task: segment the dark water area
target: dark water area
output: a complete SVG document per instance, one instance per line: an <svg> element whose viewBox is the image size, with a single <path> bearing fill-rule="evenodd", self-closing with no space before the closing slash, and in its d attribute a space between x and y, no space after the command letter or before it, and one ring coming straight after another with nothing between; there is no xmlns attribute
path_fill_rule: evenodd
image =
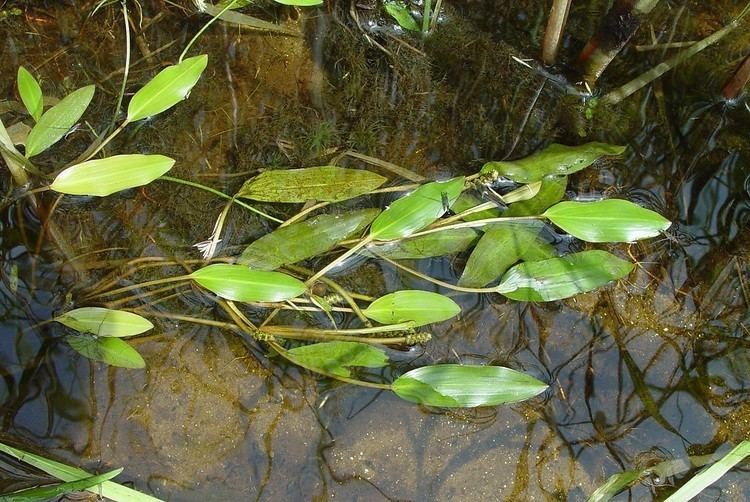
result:
<svg viewBox="0 0 750 502"><path fill-rule="evenodd" d="M324 165L337 158L338 165L382 170L340 153L350 150L400 165L429 180L473 174L487 161L520 158L554 142L575 145L595 140L628 146L627 152L571 176L566 197L581 200L615 195L655 210L675 223L665 236L609 249L640 264L625 280L568 300L540 304L511 302L498 295L458 294L407 274L383 261L357 260L334 276L347 289L374 297L403 288L444 292L462 306L461 316L430 327L432 341L407 349L387 349L393 364L372 378L389 381L410 368L436 363L498 364L522 370L550 384L546 394L521 404L464 410L435 409L408 404L391 393L337 383L284 363L256 342L216 328L177 320L171 313L225 319L215 305L189 286L177 286L175 296L154 305L156 330L130 342L146 359L146 370L119 369L85 359L65 342L66 327L44 321L81 303L86 291L107 283L120 286L183 271L180 262L201 258L193 245L208 238L225 201L189 187L159 182L104 198L40 196L38 209L23 198L0 163L0 441L96 472L125 467L118 481L165 500L584 500L612 474L669 460L724 452L750 436L750 115L746 93L731 102L721 98L721 88L750 49L747 24L621 103L598 106L588 118L575 59L611 3L600 0L574 2L558 66L542 71L537 59L551 2L462 0L446 4L436 30L425 39L404 33L365 2L329 2L319 8L297 9L261 1L243 12L283 24L301 36L266 34L219 22L203 33L190 54L208 53L209 66L188 100L162 115L131 125L105 149L107 153L160 153L178 160L170 174L234 194L245 180L265 169ZM77 157L112 120L125 61L125 39L119 2L91 14L95 1L0 2L0 116L6 126L24 119L15 89L16 68L22 64L40 79L45 95L60 97L83 85L96 84L96 94L83 124L34 162L46 177ZM634 46L700 39L717 30L745 5L738 1L662 3L598 82L599 97L673 55L667 50L638 51ZM161 68L171 63L208 19L189 2L146 1L128 4L133 36L127 98ZM228 217L219 256L234 256L273 226L251 213L234 209ZM615 500L662 500L699 470L692 467L665 478L647 477ZM747 463L739 465L704 493L701 500L750 500ZM455 284L468 256L460 255L408 263L423 273ZM42 480L35 471L3 456L0 460L0 493ZM324 326L326 316L284 313L281 322ZM386 196L344 203L338 211L390 203ZM260 208L283 220L302 208L268 204ZM150 257L176 261L173 267L148 267ZM354 327L356 319L337 316L339 328ZM585 244L565 241L561 246L577 251ZM52 221L65 244L49 235ZM306 264L321 269L330 256Z"/></svg>

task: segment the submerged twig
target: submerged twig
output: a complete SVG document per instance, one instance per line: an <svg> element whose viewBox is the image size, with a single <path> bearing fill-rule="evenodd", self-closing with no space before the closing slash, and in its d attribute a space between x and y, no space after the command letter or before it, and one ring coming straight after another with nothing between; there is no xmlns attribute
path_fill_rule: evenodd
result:
<svg viewBox="0 0 750 502"><path fill-rule="evenodd" d="M554 0L553 3L544 36L543 44L542 59L546 65L554 65L558 53L572 0Z"/></svg>

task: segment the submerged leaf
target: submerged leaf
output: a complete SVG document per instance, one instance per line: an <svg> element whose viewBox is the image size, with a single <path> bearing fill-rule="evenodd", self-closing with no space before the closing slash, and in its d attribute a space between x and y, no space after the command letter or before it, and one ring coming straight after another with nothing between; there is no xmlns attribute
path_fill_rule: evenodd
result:
<svg viewBox="0 0 750 502"><path fill-rule="evenodd" d="M370 208L342 214L327 214L316 216L308 220L279 228L255 241L247 247L237 261L238 264L246 265L259 270L274 270L285 264L295 263L321 254L334 247L337 243L363 231L379 213L378 209Z"/></svg>
<svg viewBox="0 0 750 502"><path fill-rule="evenodd" d="M566 189L568 182L568 176L547 176L542 180L542 184L538 193L530 199L514 203L509 206L508 210L501 215L507 217L527 216L538 215L561 200L565 194Z"/></svg>
<svg viewBox="0 0 750 502"><path fill-rule="evenodd" d="M362 312L365 316L382 324L396 324L406 322L413 322L415 327L446 320L460 313L460 307L448 297L435 293L417 290L403 290L388 294L375 300Z"/></svg>
<svg viewBox="0 0 750 502"><path fill-rule="evenodd" d="M541 151L524 158L513 161L498 161L486 163L480 172L485 173L493 171L518 183L530 183L541 180L548 175L568 175L586 168L603 155L618 155L623 153L627 147L594 142L576 146L569 146L557 144L552 144Z"/></svg>
<svg viewBox="0 0 750 502"><path fill-rule="evenodd" d="M48 110L41 116L27 137L26 145L26 157L29 158L42 152L61 139L78 121L85 111L94 95L95 88L92 84L72 92L53 107Z"/></svg>
<svg viewBox="0 0 750 502"><path fill-rule="evenodd" d="M99 475L93 476L78 480L66 482L54 485L37 487L27 489L7 494L0 495L0 499L4 502L25 502L51 500L63 495L79 491L91 489L115 477L121 473L124 469L120 468Z"/></svg>
<svg viewBox="0 0 750 502"><path fill-rule="evenodd" d="M113 366L138 369L145 367L145 362L140 354L126 342L118 338L110 337L99 337L86 334L67 336L66 340L72 348L87 358L103 362Z"/></svg>
<svg viewBox="0 0 750 502"><path fill-rule="evenodd" d="M577 294L591 291L610 282L626 276L632 271L634 265L605 251L591 250L535 262L524 262L513 267L505 274L496 291L509 298L521 301L552 301L571 297Z"/></svg>
<svg viewBox="0 0 750 502"><path fill-rule="evenodd" d="M443 231L381 244L370 244L363 253L370 252L378 256L382 256L393 259L418 259L442 256L458 253L470 247L477 237L477 233L469 228L454 228Z"/></svg>
<svg viewBox="0 0 750 502"><path fill-rule="evenodd" d="M70 167L62 171L49 187L58 192L73 195L106 196L119 191L145 185L158 178L171 169L175 162L172 158L159 155L128 154L109 157L87 161Z"/></svg>
<svg viewBox="0 0 750 502"><path fill-rule="evenodd" d="M422 30L420 28L408 9L404 5L404 4L398 1L386 1L384 4L387 12L398 24L402 28L406 30L418 32Z"/></svg>
<svg viewBox="0 0 750 502"><path fill-rule="evenodd" d="M587 500L587 502L605 502L609 500L625 488L630 486L640 479L645 472L641 470L629 470L610 476L605 483L598 488Z"/></svg>
<svg viewBox="0 0 750 502"><path fill-rule="evenodd" d="M114 310L98 307L85 307L72 310L54 318L54 320L78 332L107 337L124 337L133 336L147 331L153 328L152 323L139 315L130 312Z"/></svg>
<svg viewBox="0 0 750 502"><path fill-rule="evenodd" d="M347 367L364 367L377 368L386 366L388 362L387 355L383 350L364 343L341 341L325 342L301 346L288 350L287 353L295 362L308 369L319 370L325 373L347 377L351 376Z"/></svg>
<svg viewBox="0 0 750 502"><path fill-rule="evenodd" d="M271 302L287 300L301 295L306 289L305 284L297 279L283 273L253 270L243 265L227 264L212 264L193 272L189 277L203 287L223 298L243 302Z"/></svg>
<svg viewBox="0 0 750 502"><path fill-rule="evenodd" d="M42 115L43 109L43 94L38 82L23 66L18 67L17 81L17 85L20 97L28 113L33 117L34 121L39 121Z"/></svg>
<svg viewBox="0 0 750 502"><path fill-rule="evenodd" d="M185 59L180 63L166 67L145 85L135 93L128 106L127 122L132 122L158 114L170 108L187 97L189 93L201 76L207 65L208 56L204 54Z"/></svg>
<svg viewBox="0 0 750 502"><path fill-rule="evenodd" d="M543 215L560 228L577 238L589 242L631 242L656 236L668 228L671 222L655 212L641 207L631 202L617 199L609 199L600 201L587 203L567 201L557 204L548 209Z"/></svg>
<svg viewBox="0 0 750 502"><path fill-rule="evenodd" d="M464 187L464 177L460 176L443 182L432 182L422 185L413 192L395 201L378 216L371 226L370 237L379 240L393 240L408 236L432 223L444 214L458 198Z"/></svg>
<svg viewBox="0 0 750 502"><path fill-rule="evenodd" d="M402 399L424 405L447 407L465 407L492 406L523 401L544 392L548 386L535 378L521 372L504 367L446 364L440 364L414 369L401 376L392 383L392 390Z"/></svg>
<svg viewBox="0 0 750 502"><path fill-rule="evenodd" d="M452 206L452 210L457 214L459 214L485 202L475 195L468 191L463 191ZM502 215L501 211L497 208L491 208L464 216L461 220L468 221L473 221L498 217Z"/></svg>
<svg viewBox="0 0 750 502"><path fill-rule="evenodd" d="M314 167L297 169L266 171L246 182L241 188L237 195L251 199L266 202L299 203L311 200L332 202L345 200L368 193L376 189L385 182L386 178L369 171L357 169L350 169L333 166Z"/></svg>

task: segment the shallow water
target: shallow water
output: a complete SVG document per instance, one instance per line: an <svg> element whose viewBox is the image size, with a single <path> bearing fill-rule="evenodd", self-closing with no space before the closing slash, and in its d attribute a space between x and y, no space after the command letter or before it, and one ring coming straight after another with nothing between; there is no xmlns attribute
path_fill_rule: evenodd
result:
<svg viewBox="0 0 750 502"><path fill-rule="evenodd" d="M564 94L576 78L549 80L511 58L537 58L548 5L526 1L503 3L464 1L449 4L439 29L424 42L386 28L371 30L372 11L343 2L301 12L264 4L249 12L300 30L301 37L266 35L219 23L208 30L191 53L209 53L210 67L187 101L161 116L132 126L109 147L109 152L163 153L179 160L172 174L234 193L245 179L265 168L323 165L347 148L404 166L428 179L476 172L485 161L521 157L553 141L567 144L600 141L629 145L623 158L606 160L572 177L569 197L617 194L663 213L676 224L666 237L613 249L642 263L626 281L566 301L543 304L512 303L491 295L450 294L462 307L462 316L431 327L433 341L406 351L388 350L394 365L381 376L390 378L409 368L436 362L493 363L523 370L551 384L544 396L518 405L453 411L417 407L388 393L334 383L268 357L262 346L218 329L161 319L154 334L132 341L149 365L145 371L115 369L83 358L66 345L62 326L39 323L77 303L84 290L106 276L114 262L137 257L199 258L192 244L208 238L224 202L196 190L162 182L102 199L64 197L52 217L67 241L67 251L40 235L40 217L22 201L4 207L1 214L0 348L2 441L98 472L124 466L120 479L165 500L360 500L584 500L611 474L668 459L720 452L750 436L750 272L749 121L744 96L734 104L719 100L721 87L750 46L750 36L744 28L614 108L599 108L588 122L578 97ZM58 96L91 82L98 84L89 124L99 131L111 121L125 54L120 10L110 6L88 19L90 4L8 2L23 10L0 21L0 99L14 100L14 74L19 63L41 76L44 92ZM205 21L187 4L176 6L143 1L143 27L132 47L131 90L171 62ZM658 39L697 40L718 28L741 3L728 1L657 8L650 19ZM435 290L434 286L378 261L358 261L336 276L345 287L371 296L406 288ZM602 0L576 4L561 57L566 74L606 6ZM233 255L272 227L250 213L231 210L220 254ZM599 86L610 90L664 59L661 52L638 53L630 47L604 74ZM47 174L76 157L93 138L84 126L36 163ZM154 307L160 312L222 317L212 303L184 287L179 296ZM738 467L705 493L714 500L746 500L750 495L746 468ZM662 479L647 478L619 499L660 500L693 472ZM455 283L466 259L465 255L411 264L424 273ZM0 491L25 486L39 478L5 458L0 466ZM182 270L143 269L120 280L124 284ZM298 208L267 205L263 209L278 217L291 216ZM288 316L287 322L326 323L325 317ZM635 44L651 43L650 27L637 34ZM1 116L6 125L21 117L12 111ZM176 41L145 60L140 46L154 51ZM1 176L3 194L10 191L9 176ZM353 158L344 158L341 165L365 166Z"/></svg>

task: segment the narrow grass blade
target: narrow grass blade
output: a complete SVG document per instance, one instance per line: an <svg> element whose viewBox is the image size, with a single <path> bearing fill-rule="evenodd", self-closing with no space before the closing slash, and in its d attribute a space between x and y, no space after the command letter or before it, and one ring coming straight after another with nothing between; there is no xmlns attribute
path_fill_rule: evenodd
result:
<svg viewBox="0 0 750 502"><path fill-rule="evenodd" d="M120 468L100 475L90 477L79 480L66 482L54 485L31 488L8 494L0 495L0 499L4 502L26 502L45 501L56 498L56 497L78 491L95 489L95 487L115 477L121 473L124 469Z"/></svg>

